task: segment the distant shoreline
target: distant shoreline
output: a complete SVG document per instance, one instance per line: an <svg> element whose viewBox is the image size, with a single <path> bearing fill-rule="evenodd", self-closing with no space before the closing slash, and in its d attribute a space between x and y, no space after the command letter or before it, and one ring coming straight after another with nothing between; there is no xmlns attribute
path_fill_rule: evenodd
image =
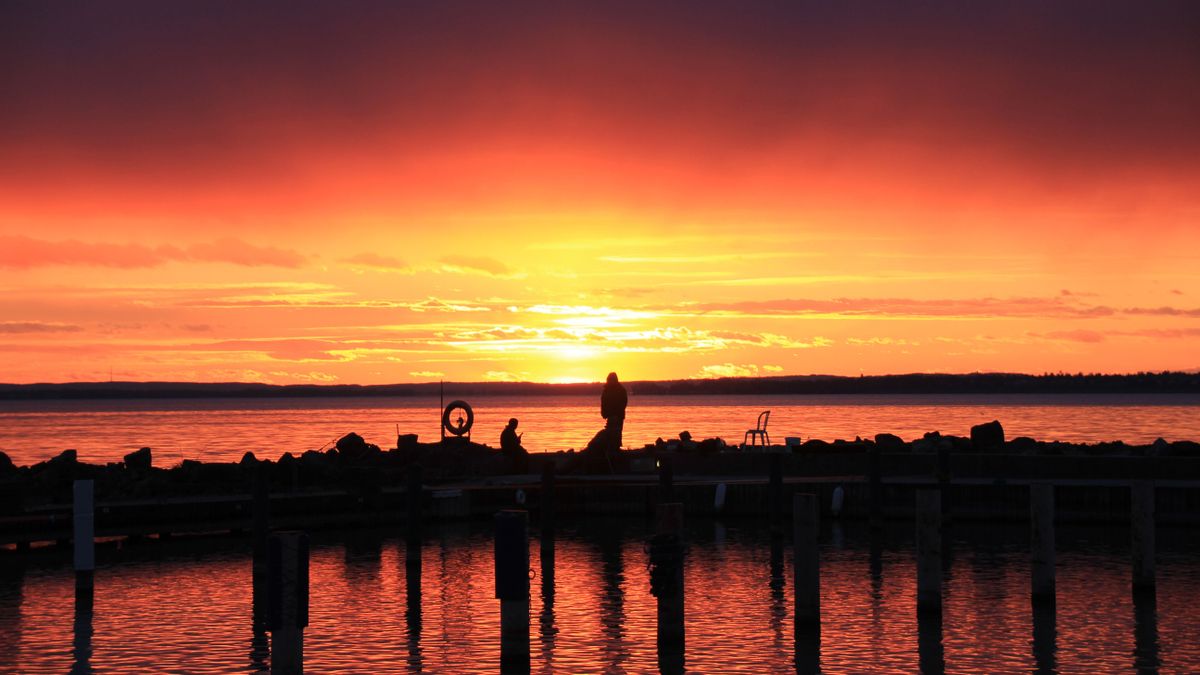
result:
<svg viewBox="0 0 1200 675"><path fill-rule="evenodd" d="M1057 374L1035 375L997 373L955 374L915 374L851 377L821 375L655 381L633 381L625 384L638 396L670 395L835 394L1058 394L1200 393L1200 373L1163 372L1128 374ZM276 385L251 383L119 382L81 382L71 383L0 384L0 400L59 400L160 398L302 398L325 397L424 397L436 394L443 385L447 396L492 395L590 395L599 392L600 383L556 384L526 382L424 383L376 385Z"/></svg>

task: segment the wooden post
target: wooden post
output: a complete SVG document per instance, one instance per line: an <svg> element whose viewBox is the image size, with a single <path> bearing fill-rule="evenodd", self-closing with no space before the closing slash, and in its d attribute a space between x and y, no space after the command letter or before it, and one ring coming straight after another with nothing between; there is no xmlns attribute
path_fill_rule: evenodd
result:
<svg viewBox="0 0 1200 675"><path fill-rule="evenodd" d="M1032 483L1030 487L1031 521L1031 594L1034 603L1055 603L1055 494L1054 485L1047 483Z"/></svg>
<svg viewBox="0 0 1200 675"><path fill-rule="evenodd" d="M664 504L670 502L674 499L673 480L673 472L672 459L667 456L661 456L658 461L659 475L659 495L658 504Z"/></svg>
<svg viewBox="0 0 1200 675"><path fill-rule="evenodd" d="M89 605L94 597L95 547L94 542L95 529L94 524L94 480L75 480L73 486L73 522L75 585L75 596L78 603Z"/></svg>
<svg viewBox="0 0 1200 675"><path fill-rule="evenodd" d="M882 523L882 493L881 470L881 452L878 444L871 444L868 453L869 500L869 517L873 527L879 527Z"/></svg>
<svg viewBox="0 0 1200 675"><path fill-rule="evenodd" d="M950 448L948 439L939 439L937 453L937 476L938 486L941 491L941 507L942 525L945 526L949 521L951 503L953 498L950 488L951 471L950 466Z"/></svg>
<svg viewBox="0 0 1200 675"><path fill-rule="evenodd" d="M260 461L255 465L253 483L252 502L253 532L253 561L252 566L254 574L262 575L266 573L268 540L270 533L270 501L268 467L265 462Z"/></svg>
<svg viewBox="0 0 1200 675"><path fill-rule="evenodd" d="M540 503L541 510L540 519L540 525L543 548L548 539L553 547L553 541L555 529L555 465L552 459L547 458L542 467Z"/></svg>
<svg viewBox="0 0 1200 675"><path fill-rule="evenodd" d="M303 630L308 625L309 603L309 538L305 533L294 531L274 532L270 537L268 545L268 627L271 631L271 673L303 673Z"/></svg>
<svg viewBox="0 0 1200 675"><path fill-rule="evenodd" d="M778 453L770 453L768 496L769 521L772 532L778 533L783 531L782 526L783 493L782 480L782 455Z"/></svg>
<svg viewBox="0 0 1200 675"><path fill-rule="evenodd" d="M941 494L939 489L918 489L916 497L916 535L918 590L917 596L918 614L936 614L942 611Z"/></svg>
<svg viewBox="0 0 1200 675"><path fill-rule="evenodd" d="M817 497L813 494L795 494L793 500L794 528L794 587L795 621L798 629L802 628L815 631L820 631L820 601L819 556L817 545L819 526L819 515Z"/></svg>
<svg viewBox="0 0 1200 675"><path fill-rule="evenodd" d="M495 515L495 597L501 601L501 672L528 672L530 664L530 581L529 577L528 514L522 510L502 510Z"/></svg>
<svg viewBox="0 0 1200 675"><path fill-rule="evenodd" d="M419 564L421 556L422 536L422 520L423 486L422 469L420 465L414 464L408 467L407 480L406 564Z"/></svg>
<svg viewBox="0 0 1200 675"><path fill-rule="evenodd" d="M657 598L657 636L659 673L684 673L685 636L684 619L685 613L682 529L683 525L683 506L680 502L659 504L656 510L656 534L651 544L651 589Z"/></svg>
<svg viewBox="0 0 1200 675"><path fill-rule="evenodd" d="M1137 591L1151 591L1155 588L1156 578L1155 550L1156 546L1155 521L1155 484L1151 481L1136 481L1131 484L1131 529L1133 562L1132 567L1132 576L1133 588Z"/></svg>

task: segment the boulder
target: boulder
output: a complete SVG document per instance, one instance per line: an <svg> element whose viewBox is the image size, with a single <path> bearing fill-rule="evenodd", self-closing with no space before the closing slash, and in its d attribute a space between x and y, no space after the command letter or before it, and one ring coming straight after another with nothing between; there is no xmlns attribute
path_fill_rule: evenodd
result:
<svg viewBox="0 0 1200 675"><path fill-rule="evenodd" d="M251 466L256 465L258 461L255 455L252 451L246 451L239 462L240 466Z"/></svg>
<svg viewBox="0 0 1200 675"><path fill-rule="evenodd" d="M125 455L123 459L126 468L132 470L147 470L151 468L152 464L152 452L150 447L143 447L136 451Z"/></svg>
<svg viewBox="0 0 1200 675"><path fill-rule="evenodd" d="M967 453L973 451L973 444L969 438L949 435L942 437L949 443L952 450L957 453Z"/></svg>
<svg viewBox="0 0 1200 675"><path fill-rule="evenodd" d="M682 451L692 451L696 449L697 443L692 438L691 432L684 430L679 435L679 446Z"/></svg>
<svg viewBox="0 0 1200 675"><path fill-rule="evenodd" d="M8 455L0 450L0 475L15 472L16 468Z"/></svg>
<svg viewBox="0 0 1200 675"><path fill-rule="evenodd" d="M875 435L875 442L881 452L888 453L894 453L905 452L909 450L908 446L900 437L887 433L883 433Z"/></svg>
<svg viewBox="0 0 1200 675"><path fill-rule="evenodd" d="M1148 449L1147 455L1152 457L1167 456L1171 453L1171 445L1161 437L1155 440Z"/></svg>
<svg viewBox="0 0 1200 675"><path fill-rule="evenodd" d="M343 462L355 464L368 462L380 453L378 446L368 443L358 434L351 432L337 441L336 447Z"/></svg>
<svg viewBox="0 0 1200 675"><path fill-rule="evenodd" d="M1195 457L1200 457L1200 443L1192 441L1177 441L1171 444L1170 456Z"/></svg>
<svg viewBox="0 0 1200 675"><path fill-rule="evenodd" d="M1004 430L999 421L993 421L971 427L971 441L977 452L1003 452L1005 444Z"/></svg>
<svg viewBox="0 0 1200 675"><path fill-rule="evenodd" d="M827 452L832 448L831 444L823 440L817 439L811 439L793 449L793 450L797 452L812 453Z"/></svg>
<svg viewBox="0 0 1200 675"><path fill-rule="evenodd" d="M1016 454L1035 454L1038 450L1038 442L1034 439L1022 436L1015 438L1008 442L1007 446L1009 451Z"/></svg>

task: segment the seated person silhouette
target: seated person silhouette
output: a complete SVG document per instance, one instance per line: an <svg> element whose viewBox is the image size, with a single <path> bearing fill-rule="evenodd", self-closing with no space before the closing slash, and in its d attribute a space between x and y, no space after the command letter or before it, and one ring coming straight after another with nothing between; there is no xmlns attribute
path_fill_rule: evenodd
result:
<svg viewBox="0 0 1200 675"><path fill-rule="evenodd" d="M518 423L517 418L511 418L500 436L501 453L507 459L508 469L513 473L528 473L528 453L521 444L522 434L515 433Z"/></svg>

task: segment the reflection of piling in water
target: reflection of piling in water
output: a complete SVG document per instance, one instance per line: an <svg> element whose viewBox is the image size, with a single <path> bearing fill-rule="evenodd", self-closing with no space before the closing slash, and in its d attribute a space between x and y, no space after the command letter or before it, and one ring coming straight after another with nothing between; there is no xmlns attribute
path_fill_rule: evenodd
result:
<svg viewBox="0 0 1200 675"><path fill-rule="evenodd" d="M618 526L603 528L596 537L600 562L601 594L599 599L600 625L603 638L603 669L610 672L622 672L628 653L624 639L624 633L626 625L625 608L625 598L623 584L625 577L624 559L622 547L623 535Z"/></svg>
<svg viewBox="0 0 1200 675"><path fill-rule="evenodd" d="M1154 592L1156 571L1155 556L1156 539L1155 526L1155 511L1156 501L1155 484L1151 481L1136 481L1131 484L1131 519L1132 567L1132 582L1135 592Z"/></svg>
<svg viewBox="0 0 1200 675"><path fill-rule="evenodd" d="M817 498L814 494L796 494L793 498L794 530L794 583L795 623L798 630L820 631L820 596L818 539L819 521Z"/></svg>
<svg viewBox="0 0 1200 675"><path fill-rule="evenodd" d="M77 603L84 603L90 607L94 594L95 549L94 538L94 480L75 480L73 487L73 520L75 587L75 595Z"/></svg>
<svg viewBox="0 0 1200 675"><path fill-rule="evenodd" d="M918 656L920 672L924 675L940 675L945 672L945 665L943 637L942 613L938 612L927 612L918 614Z"/></svg>
<svg viewBox="0 0 1200 675"><path fill-rule="evenodd" d="M73 675L91 674L92 670L90 660L92 653L93 621L93 606L90 599L76 598L73 626L72 655L72 666L70 672Z"/></svg>
<svg viewBox="0 0 1200 675"><path fill-rule="evenodd" d="M1043 483L1030 484L1031 524L1031 595L1033 603L1046 603L1053 604L1055 600L1055 567L1056 563L1055 548L1055 492L1053 484Z"/></svg>
<svg viewBox="0 0 1200 675"><path fill-rule="evenodd" d="M917 585L918 583L917 602L918 615L930 613L941 614L942 605L941 492L935 489L919 489L916 496L916 520Z"/></svg>
<svg viewBox="0 0 1200 675"><path fill-rule="evenodd" d="M23 629L22 621L16 619L21 616L21 609L25 600L25 570L27 561L25 552L19 550L13 558L0 557L0 645L22 645ZM0 652L0 672L13 673L18 672L18 665L21 661L21 655L16 648L2 648Z"/></svg>
<svg viewBox="0 0 1200 675"><path fill-rule="evenodd" d="M794 665L796 673L800 675L817 675L820 671L820 642L821 638L818 632L798 630L795 634Z"/></svg>
<svg viewBox="0 0 1200 675"><path fill-rule="evenodd" d="M1056 663L1057 643L1056 610L1054 604L1044 603L1033 603L1033 652L1036 668L1035 672L1039 674L1051 675L1058 672Z"/></svg>
<svg viewBox="0 0 1200 675"><path fill-rule="evenodd" d="M251 634L249 658L256 672L268 669L270 652L269 639L267 634L269 617L268 604L268 581L265 561L262 571L252 570L252 601Z"/></svg>
<svg viewBox="0 0 1200 675"><path fill-rule="evenodd" d="M784 570L783 547L783 538L780 536L772 536L770 546L769 575L769 586L771 590L771 595L773 599L780 600L784 598L785 579Z"/></svg>
<svg viewBox="0 0 1200 675"><path fill-rule="evenodd" d="M1159 655L1159 642L1157 626L1157 609L1156 594L1152 592L1135 592L1133 597L1134 619L1134 667L1137 672L1148 672L1157 673L1162 664Z"/></svg>
<svg viewBox="0 0 1200 675"><path fill-rule="evenodd" d="M530 601L528 527L528 513L522 510L503 510L495 515L495 597L501 601L501 672L528 672L530 667Z"/></svg>
<svg viewBox="0 0 1200 675"><path fill-rule="evenodd" d="M548 669L552 670L554 645L558 630L556 624L554 607L555 603L555 546L552 537L548 541L544 532L540 548L540 573L541 611L539 617L539 630L543 660Z"/></svg>
<svg viewBox="0 0 1200 675"><path fill-rule="evenodd" d="M657 641L659 670L663 673L682 673L684 669L685 635L684 622L685 607L682 529L683 509L681 503L664 503L656 508L656 533L650 543L650 573L651 591L657 600Z"/></svg>
<svg viewBox="0 0 1200 675"><path fill-rule="evenodd" d="M303 630L308 624L309 578L309 537L301 532L288 531L272 533L268 543L268 627L271 631L271 673L303 673Z"/></svg>
<svg viewBox="0 0 1200 675"><path fill-rule="evenodd" d="M422 626L422 562L419 555L414 559L406 559L405 566L406 608L405 614L406 630L406 643L408 654L407 660L409 667L417 672L421 672L423 663L420 645Z"/></svg>

